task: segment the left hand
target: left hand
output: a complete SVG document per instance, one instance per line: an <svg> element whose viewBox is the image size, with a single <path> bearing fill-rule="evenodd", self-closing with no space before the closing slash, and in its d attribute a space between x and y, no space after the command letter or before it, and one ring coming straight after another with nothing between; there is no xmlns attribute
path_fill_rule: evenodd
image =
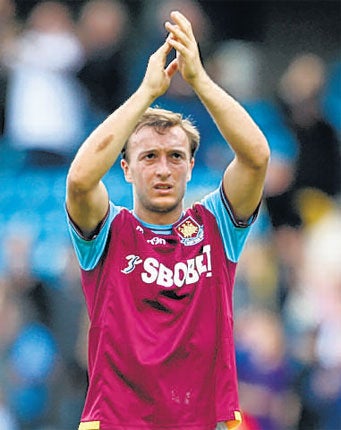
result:
<svg viewBox="0 0 341 430"><path fill-rule="evenodd" d="M189 20L184 15L177 11L173 11L170 16L174 22L174 25L168 21L165 23L165 27L169 34L167 41L176 51L177 55L176 59L178 64L178 69L184 79L192 86L196 83L195 82L204 71L201 61L197 42L193 33L192 26Z"/></svg>

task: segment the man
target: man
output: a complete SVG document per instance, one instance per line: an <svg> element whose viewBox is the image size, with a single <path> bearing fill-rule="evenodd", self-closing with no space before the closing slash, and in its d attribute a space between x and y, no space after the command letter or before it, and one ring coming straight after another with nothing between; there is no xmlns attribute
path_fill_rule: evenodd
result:
<svg viewBox="0 0 341 430"><path fill-rule="evenodd" d="M232 326L232 290L236 264L261 198L269 153L266 139L241 106L210 79L203 68L190 22L180 12L174 11L165 26L169 34L165 42L150 58L143 81L135 93L94 131L81 147L70 168L67 183L67 209L69 214L71 235L82 269L82 281L91 323L89 335L89 387L79 430L162 429L213 430L217 425L233 429L240 423ZM226 170L220 188L187 211L183 211L183 197L194 166L194 155L199 139L197 130L179 115L148 107L160 96L166 92L176 71L188 82L209 111L224 137L237 155ZM121 164L126 180L132 184L134 193L134 210L130 212L109 202L108 193L101 179L114 163L123 149ZM176 49L176 58L166 67L167 54Z"/></svg>

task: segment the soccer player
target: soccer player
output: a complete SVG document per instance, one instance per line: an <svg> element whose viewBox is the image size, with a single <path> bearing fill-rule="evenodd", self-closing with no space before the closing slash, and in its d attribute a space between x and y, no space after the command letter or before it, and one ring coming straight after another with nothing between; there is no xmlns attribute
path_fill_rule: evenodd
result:
<svg viewBox="0 0 341 430"><path fill-rule="evenodd" d="M232 294L236 265L260 203L269 155L269 149L265 137L239 103L214 83L204 70L190 21L178 11L173 11L165 27L169 34L164 44L150 57L142 83L131 97L94 130L80 148L70 168L67 181L67 207L71 237L80 263L82 282L90 319L89 344L89 386L79 429L84 430L167 430L213 430L217 428L237 428L241 418L238 402L237 381L233 335ZM191 177L199 136L197 129L179 114L149 107L155 100L167 91L173 76L176 72L191 86L207 109L235 153L234 159L226 169L220 187L185 211L183 199L187 183ZM133 212L118 206L109 200L108 193L101 179L116 161L122 151L121 165L126 180L132 184L134 199ZM166 65L168 55L173 48L177 57Z"/></svg>

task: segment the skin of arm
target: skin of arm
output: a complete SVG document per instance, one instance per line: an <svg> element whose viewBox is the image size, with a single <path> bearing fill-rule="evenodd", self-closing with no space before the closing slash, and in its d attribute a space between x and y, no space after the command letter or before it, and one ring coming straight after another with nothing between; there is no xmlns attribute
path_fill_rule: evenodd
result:
<svg viewBox="0 0 341 430"><path fill-rule="evenodd" d="M144 79L135 93L92 132L79 149L70 167L67 178L66 206L70 216L80 229L84 235L90 235L104 218L108 209L109 200L107 191L101 179L114 164L138 120L153 101L167 91L172 77L177 70L177 63L176 58L165 68L167 57L172 48L167 40L159 49L152 54L149 60Z"/></svg>
<svg viewBox="0 0 341 430"><path fill-rule="evenodd" d="M240 220L247 220L254 212L261 200L266 172L270 156L270 151L266 139L261 131L241 105L216 84L212 80L207 74L202 65L197 44L192 29L191 24L180 12L172 12L171 17L174 23L166 22L165 26L170 34L168 38L170 44L177 52L178 68L184 80L189 83L212 117L220 131L235 153L234 159L229 165L224 173L223 184L224 191L233 209L235 217Z"/></svg>
<svg viewBox="0 0 341 430"><path fill-rule="evenodd" d="M85 235L91 234L103 219L108 209L108 193L101 179L116 161L124 145L142 114L159 97L166 92L175 73L179 70L184 80L190 84L209 112L226 140L228 141L235 153L235 157L224 173L223 184L224 190L237 218L243 220L248 219L253 213L260 201L269 157L269 149L265 138L256 125L239 103L211 80L204 70L190 22L179 12L171 12L173 23L165 22L165 28L170 32L166 42L150 57L144 78L139 88L128 100L93 131L80 148L70 167L67 179L66 205L71 218ZM177 57L166 67L167 56L174 47Z"/></svg>

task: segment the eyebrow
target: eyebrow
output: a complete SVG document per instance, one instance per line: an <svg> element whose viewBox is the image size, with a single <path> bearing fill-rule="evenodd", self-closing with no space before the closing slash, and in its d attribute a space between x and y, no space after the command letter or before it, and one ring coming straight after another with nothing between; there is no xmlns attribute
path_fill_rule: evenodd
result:
<svg viewBox="0 0 341 430"><path fill-rule="evenodd" d="M174 153L174 152L182 154L187 154L187 150L177 147L173 147L175 148L170 148L165 152L170 153ZM145 155L149 153L157 152L161 152L160 151L158 148L151 148L147 150L144 150L138 154L138 157Z"/></svg>

